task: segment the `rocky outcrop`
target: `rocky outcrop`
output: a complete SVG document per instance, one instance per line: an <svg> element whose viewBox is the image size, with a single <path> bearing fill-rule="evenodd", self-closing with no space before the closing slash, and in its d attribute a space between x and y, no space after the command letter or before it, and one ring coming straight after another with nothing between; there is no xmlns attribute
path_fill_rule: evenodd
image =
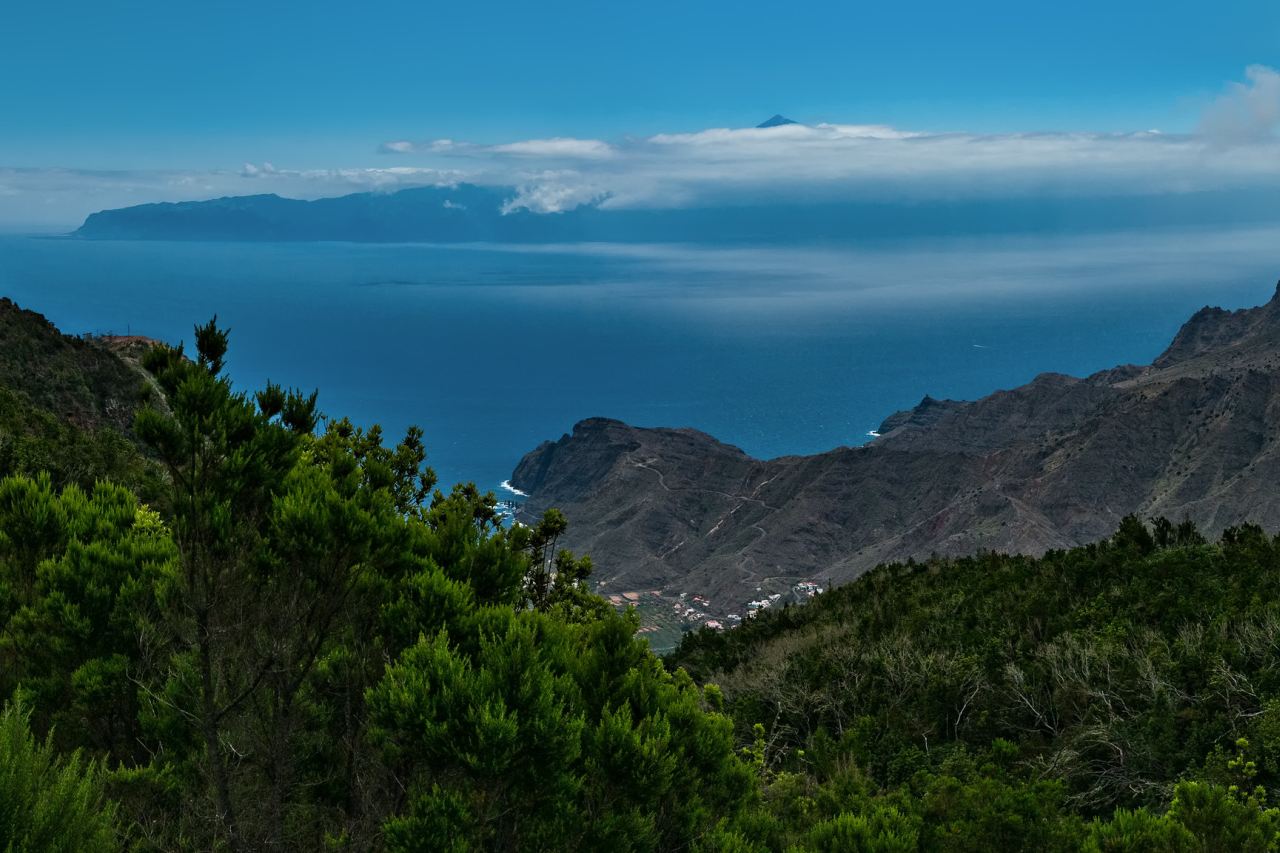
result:
<svg viewBox="0 0 1280 853"><path fill-rule="evenodd" d="M1195 315L1151 367L1122 366L1083 379L1046 373L1024 386L966 403L925 399L915 409L886 418L878 438L862 448L841 448L813 456L758 460L693 429L640 429L602 418L584 421L557 442L544 444L522 459L511 482L530 494L526 515L557 505L571 518L567 546L592 554L604 592L644 589L697 592L731 606L800 579L845 581L883 561L990 550L1033 553L1085 543L1109 535L1127 513L1191 519L1211 533L1245 521L1280 530L1280 297L1264 306L1240 311L1203 310Z"/></svg>

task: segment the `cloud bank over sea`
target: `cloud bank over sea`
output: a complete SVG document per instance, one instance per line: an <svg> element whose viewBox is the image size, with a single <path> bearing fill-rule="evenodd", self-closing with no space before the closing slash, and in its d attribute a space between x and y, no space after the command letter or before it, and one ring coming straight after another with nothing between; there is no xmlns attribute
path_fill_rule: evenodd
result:
<svg viewBox="0 0 1280 853"><path fill-rule="evenodd" d="M264 193L303 198L464 182L512 188L503 210L553 214L592 204L608 210L848 201L923 204L975 199L1085 197L1097 198L1280 189L1280 72L1255 64L1206 107L1194 131L1185 134L1146 129L1126 133L1042 132L995 134L923 131L881 125L826 122L768 127L716 128L609 140L559 137L481 143L447 139L392 139L381 142L363 165L325 169L293 169L268 163L246 163L234 170L101 170L0 168L0 226L71 227L92 211L154 201L176 201Z"/></svg>

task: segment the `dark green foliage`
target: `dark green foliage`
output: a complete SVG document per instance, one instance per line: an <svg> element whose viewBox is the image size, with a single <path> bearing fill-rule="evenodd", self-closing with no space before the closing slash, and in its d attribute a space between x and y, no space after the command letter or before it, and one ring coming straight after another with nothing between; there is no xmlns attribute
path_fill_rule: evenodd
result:
<svg viewBox="0 0 1280 853"><path fill-rule="evenodd" d="M115 809L104 797L101 772L96 764L85 762L77 752L61 757L50 743L38 743L29 731L26 716L19 707L9 706L0 711L0 849L7 853L95 853L122 849L122 839L118 836Z"/></svg>
<svg viewBox="0 0 1280 853"><path fill-rule="evenodd" d="M280 850L513 851L1050 851L1277 850L1280 825L1280 544L1254 526L1233 528L1211 545L1191 525L1126 518L1110 541L1037 559L992 555L884 567L805 606L766 612L734 631L691 635L664 666L638 637L635 613L617 613L587 587L593 564L557 547L568 521L554 509L532 527L501 525L494 498L468 485L437 491L418 429L388 447L380 430L321 418L316 396L269 385L253 395L237 392L223 372L229 336L213 322L196 329L194 358L162 345L141 357L157 393L132 425L76 424L66 411L95 411L75 371L102 352L42 337L60 392L39 399L0 387L22 406L0 410L0 463L22 473L0 479L0 698L26 709L0 715L0 849Z"/></svg>
<svg viewBox="0 0 1280 853"><path fill-rule="evenodd" d="M34 406L24 397L11 389L0 387L0 476L18 473L47 475L57 485L76 485L90 489L97 478L105 478L131 485L146 494L154 491L155 473L134 442L111 426L90 430L78 427L48 411Z"/></svg>
<svg viewBox="0 0 1280 853"><path fill-rule="evenodd" d="M591 562L554 547L566 520L552 512L535 528L501 526L494 498L467 485L436 492L418 429L393 448L383 446L381 431L334 420L317 436L317 398L270 385L252 397L236 391L222 371L228 336L213 323L197 328L194 361L179 348L157 346L141 359L163 396L138 414L134 430L166 473L150 508L119 485L59 489L47 475L0 480L0 689L31 704L35 726L63 750L82 748L110 763L110 790L141 849L576 849L675 850L739 812L755 791L754 777L737 756L729 719L707 710L702 693L685 674L669 674L635 635L637 625L586 590Z"/></svg>
<svg viewBox="0 0 1280 853"><path fill-rule="evenodd" d="M804 845L815 853L901 853L917 850L919 841L919 820L903 814L891 806L875 806L860 814L843 813L834 818L817 823L807 834Z"/></svg>
<svg viewBox="0 0 1280 853"><path fill-rule="evenodd" d="M535 612L495 611L476 624L477 634L462 628L453 643L445 631L408 649L371 696L375 733L393 763L414 767L409 814L392 822L393 849L429 849L449 838L469 838L483 849L521 850L669 850L709 829L720 815L732 814L753 789L750 773L734 756L730 721L704 710L700 692L683 674L668 675L634 636L634 624L615 614L589 624L566 623Z"/></svg>
<svg viewBox="0 0 1280 853"><path fill-rule="evenodd" d="M1212 546L1192 528L1157 520L1150 528L1128 518L1110 541L1037 559L994 555L884 567L801 608L765 613L733 632L692 635L668 661L721 686L744 741L754 720L766 721L770 768L798 770L819 787L833 783L829 768L845 760L860 768L876 798L907 793L924 822L920 845L972 850L955 839L980 840L993 846L1075 847L1078 818L1103 817L1091 834L1098 845L1131 832L1181 837L1180 830L1151 822L1165 810L1201 843L1214 843L1212 826L1252 819L1273 843L1268 809L1280 787L1280 708L1273 699L1280 690L1280 603L1272 593L1280 579L1280 545L1256 527L1231 528ZM1223 748L1245 735L1248 755ZM1057 825L1050 837L1032 832Z"/></svg>
<svg viewBox="0 0 1280 853"><path fill-rule="evenodd" d="M18 308L11 300L0 298L0 385L21 395L37 408L53 413L82 429L108 425L124 430L128 428L137 404L142 398L143 378L125 362L94 341L64 336L41 316Z"/></svg>
<svg viewBox="0 0 1280 853"><path fill-rule="evenodd" d="M169 734L167 762L209 798L204 825L179 822L179 831L218 839L230 849L317 844L324 828L349 833L351 817L326 797L366 794L336 786L333 776L359 761L360 708L333 709L328 702L355 703L372 675L378 602L413 558L405 491L421 487L421 455L411 446L385 452L378 439L340 425L330 438L315 439L316 397L270 387L253 400L236 392L220 373L228 337L212 323L196 329L197 361L185 360L180 349L156 348L144 359L169 401L168 410L146 409L138 417L137 432L167 466L171 486L161 506L172 521L178 558L171 582L158 591L163 610L155 628L157 669L146 709L157 734ZM412 461L397 482L395 464L407 453ZM334 672L344 672L353 684L333 684Z"/></svg>
<svg viewBox="0 0 1280 853"><path fill-rule="evenodd" d="M88 494L73 486L57 494L43 475L37 481L14 476L0 481L0 639L0 693L7 696L17 691L31 708L41 731L54 727L61 747L86 747L121 761L136 755L139 730L137 688L132 679L141 653L138 638L147 631L147 616L154 611L155 590L165 584L173 568L174 548L160 516L142 507L127 489L103 483Z"/></svg>
<svg viewBox="0 0 1280 853"><path fill-rule="evenodd" d="M1196 837L1180 823L1164 815L1159 815L1144 809L1133 811L1118 809L1110 821L1099 821L1092 826L1084 845L1084 850L1111 853L1189 853L1202 849Z"/></svg>
<svg viewBox="0 0 1280 853"><path fill-rule="evenodd" d="M0 475L46 473L56 486L75 484L89 490L97 479L106 477L149 494L155 485L155 473L129 434L134 412L150 394L142 375L124 359L109 351L103 343L63 336L39 315L20 309L7 299L0 299Z"/></svg>

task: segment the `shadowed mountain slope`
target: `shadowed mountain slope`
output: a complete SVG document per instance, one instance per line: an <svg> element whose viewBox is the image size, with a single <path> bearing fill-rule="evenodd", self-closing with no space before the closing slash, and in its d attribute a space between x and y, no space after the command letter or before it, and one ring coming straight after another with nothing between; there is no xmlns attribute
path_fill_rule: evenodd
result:
<svg viewBox="0 0 1280 853"><path fill-rule="evenodd" d="M531 495L526 513L557 505L572 519L567 546L594 555L604 593L637 590L700 593L714 601L711 614L738 611L750 597L790 589L796 580L847 581L881 562L990 550L1036 554L1102 539L1128 514L1189 518L1210 534L1245 521L1280 530L1280 327L1280 291L1266 306L1230 312L1207 307L1192 317L1151 367L1123 366L1082 378L1047 373L1018 388L966 403L925 398L916 409L887 417L873 443L809 456L760 461L697 431L635 428L612 420L589 419L556 442L545 443L520 461L511 482Z"/></svg>

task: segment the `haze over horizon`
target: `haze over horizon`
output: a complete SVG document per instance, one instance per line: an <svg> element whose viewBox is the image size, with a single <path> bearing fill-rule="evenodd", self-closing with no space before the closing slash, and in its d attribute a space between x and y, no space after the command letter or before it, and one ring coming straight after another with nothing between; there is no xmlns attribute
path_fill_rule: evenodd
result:
<svg viewBox="0 0 1280 853"><path fill-rule="evenodd" d="M622 10L575 2L535 10L503 3L503 28L487 26L496 10L429 9L394 3L377 18L334 25L350 13L335 4L282 4L266 10L238 2L195 16L150 1L103 9L27 4L15 10L0 55L0 115L23 117L0 133L0 230L72 230L92 211L141 203L263 193L303 198L462 181L513 188L507 207L551 214L589 203L618 209L880 198L911 202L976 197L1129 196L1195 191L1280 190L1279 9L1261 2L1234 4L1208 19L1192 4L1085 4L1068 17L999 1L963 11L938 2L908 11L818 3L780 21L759 3L732 17L673 5ZM754 127L778 112L798 124ZM80 26L62 26L73 10Z"/></svg>

